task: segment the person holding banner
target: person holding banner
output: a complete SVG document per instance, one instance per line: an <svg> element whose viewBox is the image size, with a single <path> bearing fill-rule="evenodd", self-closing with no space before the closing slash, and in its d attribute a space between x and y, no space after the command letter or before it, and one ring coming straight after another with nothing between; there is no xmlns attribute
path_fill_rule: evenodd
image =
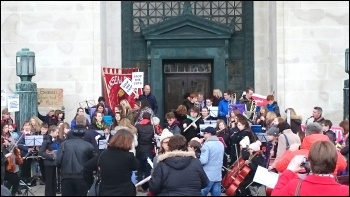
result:
<svg viewBox="0 0 350 197"><path fill-rule="evenodd" d="M151 94L151 89L149 85L145 85L143 89L143 94L139 96L138 100L147 100L150 106L154 113L155 114L157 114L158 109L158 105L157 102L156 97Z"/></svg>

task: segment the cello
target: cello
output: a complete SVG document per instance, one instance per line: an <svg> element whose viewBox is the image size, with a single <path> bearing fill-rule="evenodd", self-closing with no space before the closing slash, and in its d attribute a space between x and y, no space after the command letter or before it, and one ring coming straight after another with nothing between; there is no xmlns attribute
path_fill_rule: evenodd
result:
<svg viewBox="0 0 350 197"><path fill-rule="evenodd" d="M241 157L239 157L236 162L232 165L232 169L225 175L222 181L222 184L225 189L225 193L227 196L231 196L235 194L239 187L239 186L245 179L251 170L251 168L246 164L245 160ZM249 161L251 161L256 155L261 154L261 151L259 151L250 156L248 160Z"/></svg>

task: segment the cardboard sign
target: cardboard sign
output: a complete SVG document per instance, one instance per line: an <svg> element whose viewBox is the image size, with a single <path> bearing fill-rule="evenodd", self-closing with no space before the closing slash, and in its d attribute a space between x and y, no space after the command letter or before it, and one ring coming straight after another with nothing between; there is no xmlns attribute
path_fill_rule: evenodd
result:
<svg viewBox="0 0 350 197"><path fill-rule="evenodd" d="M133 92L133 85L129 78L125 78L121 85L119 86L129 95L131 95Z"/></svg>
<svg viewBox="0 0 350 197"><path fill-rule="evenodd" d="M19 94L11 94L9 95L8 96L8 111L11 112L15 112L19 111Z"/></svg>
<svg viewBox="0 0 350 197"><path fill-rule="evenodd" d="M132 80L133 88L143 88L144 84L144 73L142 72L133 72L132 75Z"/></svg>
<svg viewBox="0 0 350 197"><path fill-rule="evenodd" d="M43 88L38 88L38 106L41 107L62 107L63 105L63 89Z"/></svg>

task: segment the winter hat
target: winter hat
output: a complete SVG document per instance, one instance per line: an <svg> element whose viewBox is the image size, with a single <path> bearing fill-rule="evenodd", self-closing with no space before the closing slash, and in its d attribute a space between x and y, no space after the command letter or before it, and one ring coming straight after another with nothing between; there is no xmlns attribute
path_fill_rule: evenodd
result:
<svg viewBox="0 0 350 197"><path fill-rule="evenodd" d="M240 142L239 144L244 148L245 148L250 145L250 141L248 136L245 136Z"/></svg>
<svg viewBox="0 0 350 197"><path fill-rule="evenodd" d="M259 141L257 141L249 145L249 149L251 149L255 152L260 150L261 142Z"/></svg>
<svg viewBox="0 0 350 197"><path fill-rule="evenodd" d="M163 140L167 138L171 138L169 137L173 136L173 133L169 131L169 130L165 128L165 130L164 128L160 137L160 142L161 144Z"/></svg>
<svg viewBox="0 0 350 197"><path fill-rule="evenodd" d="M268 129L266 133L267 135L271 135L277 137L279 136L279 129L277 127L273 126L272 127Z"/></svg>
<svg viewBox="0 0 350 197"><path fill-rule="evenodd" d="M154 125L159 125L160 121L161 120L157 117L152 117L153 126Z"/></svg>
<svg viewBox="0 0 350 197"><path fill-rule="evenodd" d="M216 135L216 131L215 128L211 127L207 127L206 129L205 127L204 133L211 133L211 135Z"/></svg>

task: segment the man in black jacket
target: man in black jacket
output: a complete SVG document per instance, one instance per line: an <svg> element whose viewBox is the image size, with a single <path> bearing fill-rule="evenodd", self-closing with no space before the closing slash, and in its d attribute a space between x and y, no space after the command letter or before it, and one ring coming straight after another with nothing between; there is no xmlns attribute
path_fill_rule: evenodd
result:
<svg viewBox="0 0 350 197"><path fill-rule="evenodd" d="M157 102L156 97L151 94L151 89L149 85L145 85L143 89L143 95L141 95L139 96L139 100L147 100L149 104L150 105L152 110L153 110L154 114L157 114L158 106Z"/></svg>
<svg viewBox="0 0 350 197"><path fill-rule="evenodd" d="M82 138L85 134L86 128L80 129L75 129L71 131L73 135L70 139L64 141L60 146L57 155L57 165L61 170L61 187L62 196L83 196L87 194L88 188L83 176L83 170L85 163L96 155L93 145L83 140ZM85 117L80 117L84 115L78 115L76 119L78 125L85 125Z"/></svg>

